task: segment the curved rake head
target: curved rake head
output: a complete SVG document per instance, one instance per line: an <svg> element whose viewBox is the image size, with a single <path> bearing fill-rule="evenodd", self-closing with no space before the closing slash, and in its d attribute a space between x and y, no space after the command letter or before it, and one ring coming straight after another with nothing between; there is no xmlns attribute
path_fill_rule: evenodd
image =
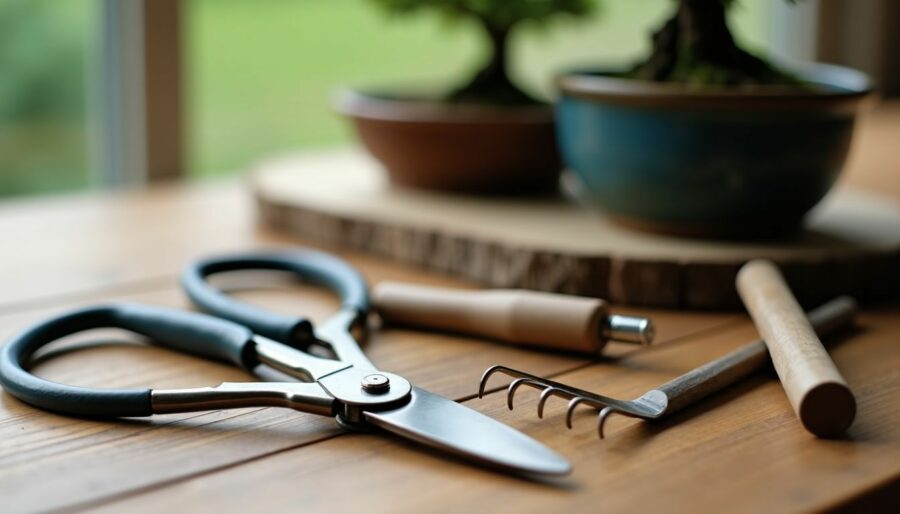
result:
<svg viewBox="0 0 900 514"><path fill-rule="evenodd" d="M515 393L522 385L541 390L537 406L538 418L543 418L544 408L550 397L557 396L569 400L566 412L566 425L571 430L573 415L578 406L582 404L599 410L598 421L598 436L604 438L604 425L609 416L615 412L626 416L647 419L659 418L665 411L665 402L659 402L657 397L652 396L656 401L646 401L654 393L663 394L654 390L636 400L620 400L600 395L501 365L496 365L489 368L483 373L479 386L478 397L483 398L488 380L497 372L514 378L507 388L507 407L513 410Z"/></svg>

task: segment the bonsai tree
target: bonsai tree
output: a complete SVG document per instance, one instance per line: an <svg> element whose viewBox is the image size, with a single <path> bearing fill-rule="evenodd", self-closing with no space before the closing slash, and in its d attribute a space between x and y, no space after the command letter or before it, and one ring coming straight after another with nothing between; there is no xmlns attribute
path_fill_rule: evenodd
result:
<svg viewBox="0 0 900 514"><path fill-rule="evenodd" d="M656 81L674 82L692 85L719 85L724 86L747 85L800 85L798 80L762 59L753 55L737 46L727 24L726 12L735 2L731 0L677 0L677 7L673 16L664 23L652 36L653 48L650 57L636 65L627 76L632 78Z"/></svg>
<svg viewBox="0 0 900 514"><path fill-rule="evenodd" d="M592 12L595 0L378 0L372 0L393 14L406 14L424 10L438 12L453 20L470 20L480 26L489 45L487 60L468 82L450 92L446 99L453 102L489 103L515 105L541 103L520 89L510 80L508 72L508 39L514 28L524 23L544 25L557 18L582 16Z"/></svg>

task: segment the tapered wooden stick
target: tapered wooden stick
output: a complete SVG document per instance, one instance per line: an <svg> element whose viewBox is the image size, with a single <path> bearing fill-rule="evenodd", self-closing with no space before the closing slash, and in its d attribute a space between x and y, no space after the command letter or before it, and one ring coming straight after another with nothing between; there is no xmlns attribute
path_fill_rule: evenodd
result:
<svg viewBox="0 0 900 514"><path fill-rule="evenodd" d="M772 361L794 411L806 429L817 436L824 437L836 436L847 430L853 422L857 410L854 396L820 341L776 266L769 261L755 260L742 267L737 276L737 289L768 348Z"/></svg>

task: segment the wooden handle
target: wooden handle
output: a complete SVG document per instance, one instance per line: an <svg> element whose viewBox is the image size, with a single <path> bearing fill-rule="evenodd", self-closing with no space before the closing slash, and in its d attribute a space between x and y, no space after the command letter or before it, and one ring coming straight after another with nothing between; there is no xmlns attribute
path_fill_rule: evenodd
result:
<svg viewBox="0 0 900 514"><path fill-rule="evenodd" d="M373 300L384 322L475 335L520 344L567 351L598 353L605 343L600 326L607 313L607 305L604 300L521 290L497 290L475 291L445 289L393 282L381 282L373 290Z"/></svg>
<svg viewBox="0 0 900 514"><path fill-rule="evenodd" d="M843 433L853 422L857 410L854 396L832 361L775 265L769 261L755 260L744 265L738 273L736 281L738 291L768 348L773 364L796 414L808 431L820 437L834 436Z"/></svg>
<svg viewBox="0 0 900 514"><path fill-rule="evenodd" d="M757 371L764 367L770 362L768 350L764 341L760 339L743 346L728 354L684 374L659 387L658 390L663 392L668 400L667 414L673 413L696 402L709 395L720 390ZM851 324L857 311L857 302L848 296L841 296L815 309L808 314L808 319L820 338L824 338Z"/></svg>

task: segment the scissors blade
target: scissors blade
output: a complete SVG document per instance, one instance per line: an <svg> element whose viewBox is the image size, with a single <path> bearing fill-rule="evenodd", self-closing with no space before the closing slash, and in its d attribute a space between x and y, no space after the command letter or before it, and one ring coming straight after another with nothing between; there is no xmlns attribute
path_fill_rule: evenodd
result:
<svg viewBox="0 0 900 514"><path fill-rule="evenodd" d="M413 386L411 402L394 410L364 413L367 421L388 431L431 447L446 451L471 461L510 471L536 474L561 475L571 472L571 466L565 459L547 447L526 435L502 423L453 401Z"/></svg>

